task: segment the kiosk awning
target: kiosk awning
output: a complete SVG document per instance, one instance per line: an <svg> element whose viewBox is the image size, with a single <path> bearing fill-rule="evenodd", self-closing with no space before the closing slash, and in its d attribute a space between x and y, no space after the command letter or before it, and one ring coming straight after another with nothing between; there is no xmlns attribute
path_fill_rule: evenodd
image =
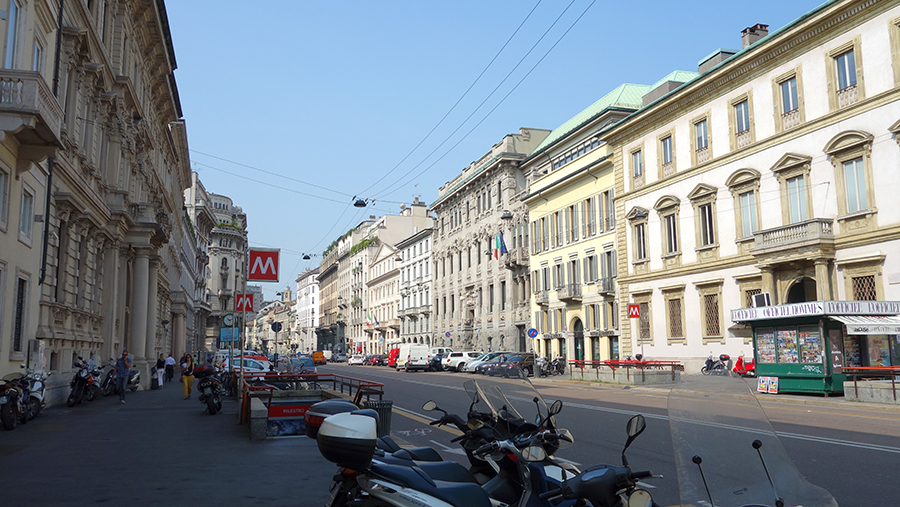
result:
<svg viewBox="0 0 900 507"><path fill-rule="evenodd" d="M900 317L896 316L838 316L832 315L828 318L841 322L846 325L848 335L861 335L900 334Z"/></svg>

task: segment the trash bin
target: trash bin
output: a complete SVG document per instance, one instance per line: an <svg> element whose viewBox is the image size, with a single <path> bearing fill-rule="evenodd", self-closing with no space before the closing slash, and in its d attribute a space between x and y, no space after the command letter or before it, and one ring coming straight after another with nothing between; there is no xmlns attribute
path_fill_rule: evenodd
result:
<svg viewBox="0 0 900 507"><path fill-rule="evenodd" d="M363 404L364 408L374 409L379 417L377 429L377 436L381 437L389 435L391 430L392 401L388 400L371 400L369 401L364 401Z"/></svg>

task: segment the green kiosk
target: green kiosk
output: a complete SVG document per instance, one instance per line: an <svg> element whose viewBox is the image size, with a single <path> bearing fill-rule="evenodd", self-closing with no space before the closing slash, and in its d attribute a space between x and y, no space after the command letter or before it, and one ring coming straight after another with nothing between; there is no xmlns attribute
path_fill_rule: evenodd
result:
<svg viewBox="0 0 900 507"><path fill-rule="evenodd" d="M777 378L777 392L832 394L843 392L843 383L847 376L841 372L844 366L885 366L900 364L900 316L900 301L813 301L807 302L737 309L730 312L733 323L749 325L752 329L756 372L759 377Z"/></svg>

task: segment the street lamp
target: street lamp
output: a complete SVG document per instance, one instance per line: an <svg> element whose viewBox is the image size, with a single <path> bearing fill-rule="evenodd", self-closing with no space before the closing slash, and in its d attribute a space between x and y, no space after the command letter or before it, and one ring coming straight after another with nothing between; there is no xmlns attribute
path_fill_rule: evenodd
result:
<svg viewBox="0 0 900 507"><path fill-rule="evenodd" d="M508 210L504 210L500 217L503 220L509 220L513 218L513 216Z"/></svg>

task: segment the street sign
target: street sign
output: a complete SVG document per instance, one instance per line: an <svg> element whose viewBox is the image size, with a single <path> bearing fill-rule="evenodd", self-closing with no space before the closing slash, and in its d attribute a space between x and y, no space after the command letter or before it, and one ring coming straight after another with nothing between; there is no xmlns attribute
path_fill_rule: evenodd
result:
<svg viewBox="0 0 900 507"><path fill-rule="evenodd" d="M538 333L536 329L534 328L532 328L528 330L528 336L531 338L536 338Z"/></svg>
<svg viewBox="0 0 900 507"><path fill-rule="evenodd" d="M242 311L253 312L253 294L236 294L235 305L235 311Z"/></svg>
<svg viewBox="0 0 900 507"><path fill-rule="evenodd" d="M250 266L248 280L251 281L263 281L278 282L279 260L280 249L251 249L250 252L249 262Z"/></svg>
<svg viewBox="0 0 900 507"><path fill-rule="evenodd" d="M629 304L628 307L628 317L631 318L640 318L640 305L636 304Z"/></svg>
<svg viewBox="0 0 900 507"><path fill-rule="evenodd" d="M449 338L451 335L451 334L449 331L445 333L445 336Z"/></svg>
<svg viewBox="0 0 900 507"><path fill-rule="evenodd" d="M282 330L282 326L281 322L273 322L271 325L271 329L276 333L281 331Z"/></svg>

